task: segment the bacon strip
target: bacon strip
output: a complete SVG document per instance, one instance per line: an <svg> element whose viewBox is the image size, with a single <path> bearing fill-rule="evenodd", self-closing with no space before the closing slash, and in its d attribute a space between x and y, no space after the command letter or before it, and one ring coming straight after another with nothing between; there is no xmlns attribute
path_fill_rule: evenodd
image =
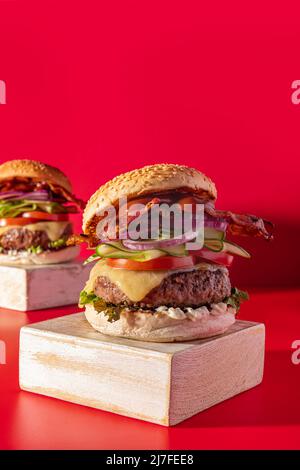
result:
<svg viewBox="0 0 300 470"><path fill-rule="evenodd" d="M77 198L72 194L65 189L60 186L50 182L42 181L37 181L31 178L21 177L17 177L4 180L0 182L0 192L5 192L10 190L27 191L31 192L31 191L43 189L50 190L54 194L64 199L65 201L74 203L78 207L81 209L84 209L86 203L82 200Z"/></svg>
<svg viewBox="0 0 300 470"><path fill-rule="evenodd" d="M61 186L50 183L48 183L49 186L51 190L52 191L65 199L67 200L65 201L71 202L77 205L80 209L84 209L85 207L85 202L82 200L77 198L72 194L66 190L67 189L61 187Z"/></svg>
<svg viewBox="0 0 300 470"><path fill-rule="evenodd" d="M234 235L248 235L257 237L261 237L267 240L273 239L273 234L274 226L272 222L263 219L253 215L247 214L236 214L230 211L224 211L216 210L213 205L209 203L205 205L205 213L212 217L229 223L229 228L230 232Z"/></svg>
<svg viewBox="0 0 300 470"><path fill-rule="evenodd" d="M67 239L66 241L66 245L69 246L75 246L80 245L80 244L85 242L89 242L89 238L88 236L83 234L79 235L75 234L71 234Z"/></svg>
<svg viewBox="0 0 300 470"><path fill-rule="evenodd" d="M229 223L229 231L234 235L244 235L264 238L264 239L269 240L273 239L273 234L274 226L272 222L265 220L254 215L246 214L237 214L230 211L226 211L216 210L212 202L205 203L205 213L208 217L219 221L223 221ZM89 227L90 231L89 235L73 235L68 239L67 244L68 246L79 244L83 242L87 242L90 248L96 246L99 242L96 233L96 227L98 220L95 220L93 224ZM143 212L147 213L154 203L159 202L159 199L152 199L146 205ZM133 215L128 219L133 220ZM119 227L117 223L117 232Z"/></svg>

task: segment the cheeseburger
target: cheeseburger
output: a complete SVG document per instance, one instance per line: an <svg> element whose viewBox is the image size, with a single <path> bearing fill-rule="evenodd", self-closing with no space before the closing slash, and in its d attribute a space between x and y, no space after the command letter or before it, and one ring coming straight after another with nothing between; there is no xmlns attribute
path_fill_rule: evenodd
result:
<svg viewBox="0 0 300 470"><path fill-rule="evenodd" d="M83 235L69 238L70 245L85 241L94 252L87 261L97 262L90 273L90 277L80 296L80 306L85 307L85 315L92 327L105 334L146 341L167 342L192 340L222 334L233 324L242 301L247 299L247 294L231 286L228 269L236 255L249 259L249 253L229 239L229 235L251 235L268 239L272 238L272 224L252 215L242 215L214 209L217 193L214 182L196 169L174 164L156 164L123 174L101 186L88 202L83 215ZM191 221L192 226L178 235L178 226L186 219ZM174 212L167 211L170 207L179 209L180 217L175 224ZM154 208L158 208L160 216L153 221ZM163 223L168 214L168 224Z"/></svg>
<svg viewBox="0 0 300 470"><path fill-rule="evenodd" d="M69 219L69 214L78 212L84 203L73 195L70 181L63 172L56 168L39 162L24 159L8 161L0 165L0 264L18 265L29 264L49 264L69 261L77 256L79 250L77 246L70 247L66 245L67 238L72 234L72 224Z"/></svg>

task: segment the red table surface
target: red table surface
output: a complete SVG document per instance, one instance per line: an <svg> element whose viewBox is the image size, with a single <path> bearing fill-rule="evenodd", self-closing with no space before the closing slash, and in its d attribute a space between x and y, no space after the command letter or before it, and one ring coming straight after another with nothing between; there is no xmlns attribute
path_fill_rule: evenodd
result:
<svg viewBox="0 0 300 470"><path fill-rule="evenodd" d="M6 343L6 365L0 365L0 449L7 449L263 449L300 449L300 365L294 365L291 360L293 342L300 338L300 290L288 290L251 291L251 301L244 304L239 318L265 322L266 326L266 356L264 380L261 385L199 414L174 427L168 428L130 418L21 391L18 385L18 348L19 330L23 325L75 312L76 307L68 307L25 313L1 309L0 314L0 339Z"/></svg>

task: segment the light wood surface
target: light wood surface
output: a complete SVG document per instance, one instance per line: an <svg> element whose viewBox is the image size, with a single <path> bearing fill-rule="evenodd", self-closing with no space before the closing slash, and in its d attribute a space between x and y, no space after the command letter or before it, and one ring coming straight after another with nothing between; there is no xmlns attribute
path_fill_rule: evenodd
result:
<svg viewBox="0 0 300 470"><path fill-rule="evenodd" d="M35 310L74 304L78 303L79 294L88 278L90 269L90 266L83 266L81 261L74 261L72 262L59 264L34 266L0 266L0 288L1 292L0 301L0 307L23 311L31 310Z"/></svg>
<svg viewBox="0 0 300 470"><path fill-rule="evenodd" d="M21 328L20 345L20 385L22 389L72 402L105 410L168 426L173 425L215 404L227 399L260 383L263 375L265 325L251 322L237 321L227 333L218 337L182 343L152 343L105 336L93 330L85 319L83 313L76 313Z"/></svg>

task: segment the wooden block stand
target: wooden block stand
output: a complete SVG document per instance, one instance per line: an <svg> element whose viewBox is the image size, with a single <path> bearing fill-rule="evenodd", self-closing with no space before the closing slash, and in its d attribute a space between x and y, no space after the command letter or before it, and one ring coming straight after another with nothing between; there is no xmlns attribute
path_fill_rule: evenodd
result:
<svg viewBox="0 0 300 470"><path fill-rule="evenodd" d="M0 307L23 311L35 310L73 304L78 303L79 294L88 278L90 269L90 266L83 266L81 261L73 261L71 262L51 265L9 266L0 266Z"/></svg>
<svg viewBox="0 0 300 470"><path fill-rule="evenodd" d="M100 409L168 426L176 424L197 413L259 384L263 378L265 330L263 324L241 321L237 321L228 332L218 337L182 343L150 343L105 336L93 330L84 317L84 313L76 313L21 328L20 345L20 387L25 390Z"/></svg>

